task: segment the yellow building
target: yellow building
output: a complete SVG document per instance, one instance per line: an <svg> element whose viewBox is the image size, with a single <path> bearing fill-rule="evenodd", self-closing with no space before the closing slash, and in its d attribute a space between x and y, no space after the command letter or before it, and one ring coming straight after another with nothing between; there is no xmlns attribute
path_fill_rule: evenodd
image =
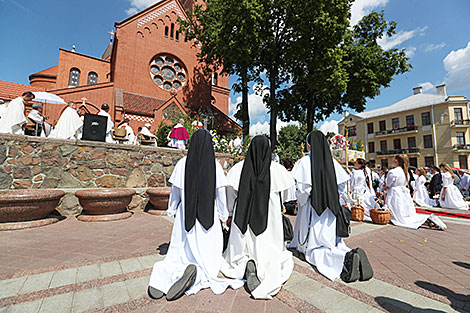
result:
<svg viewBox="0 0 470 313"><path fill-rule="evenodd" d="M422 87L413 88L413 95L389 106L356 114L349 114L346 110L344 118L338 124L340 134L344 134L347 128L349 140L363 142L366 153L366 157L370 162L372 166L390 167L395 154L407 154L410 160L410 165L418 167L447 163L452 166L467 169L470 150L470 133L469 100L463 96L447 96L445 85L436 86L437 94L427 94L422 92Z"/></svg>

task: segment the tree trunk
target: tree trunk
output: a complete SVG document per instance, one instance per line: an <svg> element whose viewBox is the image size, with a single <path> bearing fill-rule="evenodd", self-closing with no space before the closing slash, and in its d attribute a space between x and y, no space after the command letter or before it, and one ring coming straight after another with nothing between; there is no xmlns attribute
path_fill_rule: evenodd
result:
<svg viewBox="0 0 470 313"><path fill-rule="evenodd" d="M269 74L270 88L270 97L269 95L270 103L270 135L272 151L276 149L277 143L277 128L278 106L276 101L277 79L277 67L273 66Z"/></svg>
<svg viewBox="0 0 470 313"><path fill-rule="evenodd" d="M249 113L248 94L248 76L246 70L244 70L241 75L242 81L242 87L241 85L242 91L242 101L240 107L241 114L242 130L243 136L246 137L249 135L250 125Z"/></svg>

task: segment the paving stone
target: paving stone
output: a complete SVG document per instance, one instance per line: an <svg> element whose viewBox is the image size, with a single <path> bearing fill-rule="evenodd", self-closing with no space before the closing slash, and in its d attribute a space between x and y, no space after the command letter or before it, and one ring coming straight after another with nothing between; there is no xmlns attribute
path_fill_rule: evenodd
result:
<svg viewBox="0 0 470 313"><path fill-rule="evenodd" d="M122 272L125 274L138 271L143 270L143 268L142 266L136 258L132 259L127 259L119 261L120 265L121 263Z"/></svg>
<svg viewBox="0 0 470 313"><path fill-rule="evenodd" d="M105 308L108 307L119 304L124 303L130 300L130 298L126 286L125 282L118 282L102 286L101 288L103 299L103 304Z"/></svg>
<svg viewBox="0 0 470 313"><path fill-rule="evenodd" d="M335 290L328 287L324 287L312 292L306 297L305 301L313 305L319 309L325 311L331 308L336 304L341 301L351 298L340 292ZM305 289L309 290L311 285L306 285L309 286ZM302 283L298 285L303 285ZM350 312L354 312L353 310Z"/></svg>
<svg viewBox="0 0 470 313"><path fill-rule="evenodd" d="M153 268L153 266L155 262L163 260L164 256L158 255L147 255L149 256L138 257L138 259L143 268L147 269L148 268Z"/></svg>
<svg viewBox="0 0 470 313"><path fill-rule="evenodd" d="M38 300L22 303L15 305L10 306L5 312L8 313L31 313L38 312L41 305L42 299L41 299L39 300Z"/></svg>
<svg viewBox="0 0 470 313"><path fill-rule="evenodd" d="M65 293L67 294L62 294L46 298L44 298L42 304L40 308L39 313L55 313L59 312L63 313L70 312L72 308L73 294L74 293Z"/></svg>
<svg viewBox="0 0 470 313"><path fill-rule="evenodd" d="M48 289L54 272L49 272L45 273L28 276L23 286L19 292L19 294L23 294L30 293L36 291Z"/></svg>
<svg viewBox="0 0 470 313"><path fill-rule="evenodd" d="M318 291L323 288L324 288L323 285L311 279L307 279L307 277L303 275L301 275L305 277L305 280L297 284L290 287L286 287L286 290L290 291L292 293L297 297L298 297L303 300L316 306L316 305L311 302L311 298L310 297L314 292Z"/></svg>
<svg viewBox="0 0 470 313"><path fill-rule="evenodd" d="M77 268L69 268L71 269L67 269L55 272L52 278L49 288L52 288L59 287L76 283L77 277Z"/></svg>
<svg viewBox="0 0 470 313"><path fill-rule="evenodd" d="M381 311L353 298L350 298L350 297L338 302L334 301L332 306L325 310L325 313L340 313L361 312L370 312L376 310L380 312Z"/></svg>
<svg viewBox="0 0 470 313"><path fill-rule="evenodd" d="M100 268L96 263L92 265L81 267L79 267L77 273L77 278L76 282L79 283L92 280L99 279L100 277Z"/></svg>
<svg viewBox="0 0 470 313"><path fill-rule="evenodd" d="M16 295L23 286L25 281L26 281L27 277L19 277L21 278L17 278L0 281L0 298L4 298L9 297Z"/></svg>
<svg viewBox="0 0 470 313"><path fill-rule="evenodd" d="M120 264L118 261L113 261L115 262L111 262L100 264L101 276L104 277L108 277L116 275L122 274L122 272Z"/></svg>
<svg viewBox="0 0 470 313"><path fill-rule="evenodd" d="M73 313L86 312L88 311L102 309L103 307L102 297L102 293L100 288L94 288L90 289L86 289L74 293L73 298L72 311Z"/></svg>
<svg viewBox="0 0 470 313"><path fill-rule="evenodd" d="M139 278L130 280L126 280L125 283L126 286L131 300L133 300L141 298L146 296L147 294L148 285L149 281L149 277L148 276L144 276Z"/></svg>
<svg viewBox="0 0 470 313"><path fill-rule="evenodd" d="M301 282L302 282L308 278L306 276L294 271L291 275L287 281L284 285L283 288L288 289Z"/></svg>

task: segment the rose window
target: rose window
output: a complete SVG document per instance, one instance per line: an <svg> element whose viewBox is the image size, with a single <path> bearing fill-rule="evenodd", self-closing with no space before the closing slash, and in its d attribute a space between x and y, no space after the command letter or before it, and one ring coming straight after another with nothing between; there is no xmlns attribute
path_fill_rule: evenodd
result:
<svg viewBox="0 0 470 313"><path fill-rule="evenodd" d="M179 90L185 85L186 79L186 72L184 66L180 60L174 57L166 55L158 55L150 62L150 73L151 77L156 84L161 88L168 91L175 90Z"/></svg>

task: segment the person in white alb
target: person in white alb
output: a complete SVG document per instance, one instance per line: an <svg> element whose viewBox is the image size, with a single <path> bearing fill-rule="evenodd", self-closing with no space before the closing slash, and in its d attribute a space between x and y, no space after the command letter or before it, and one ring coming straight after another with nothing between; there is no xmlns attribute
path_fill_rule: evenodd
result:
<svg viewBox="0 0 470 313"><path fill-rule="evenodd" d="M463 210L468 210L468 204L464 200L458 188L454 184L455 175L449 165L443 163L439 165L442 177L443 187L440 194L439 203L442 208L456 209Z"/></svg>
<svg viewBox="0 0 470 313"><path fill-rule="evenodd" d="M27 122L25 114L25 104L26 104L33 100L35 96L32 92L25 92L21 96L14 99L9 103L7 107L4 111L1 119L0 126L0 133L19 134L24 134L23 127Z"/></svg>
<svg viewBox="0 0 470 313"><path fill-rule="evenodd" d="M81 139L81 135L83 126L83 122L78 114L76 110L76 104L73 102L69 102L67 106L61 115L56 125L47 138L68 139Z"/></svg>
<svg viewBox="0 0 470 313"><path fill-rule="evenodd" d="M34 103L32 106L32 110L29 112L28 117L35 125L35 129L31 135L36 136L41 136L42 130L43 132L45 118L42 115L43 106L42 105L38 103Z"/></svg>
<svg viewBox="0 0 470 313"><path fill-rule="evenodd" d="M126 130L126 137L127 141L124 143L129 144L134 144L135 142L135 137L134 132L132 128L129 124L130 120L127 118L125 118L123 123L118 127L121 128L125 128Z"/></svg>
<svg viewBox="0 0 470 313"><path fill-rule="evenodd" d="M109 143L113 143L115 142L112 136L113 128L114 128L114 124L110 115L108 112L109 112L110 108L108 104L105 103L101 105L101 110L98 114L98 115L107 117L106 139L106 142Z"/></svg>
<svg viewBox="0 0 470 313"><path fill-rule="evenodd" d="M433 206L430 198L426 187L425 185L426 181L426 173L424 169L422 168L418 168L417 171L417 177L415 181L415 185L413 197L414 202L421 206Z"/></svg>

